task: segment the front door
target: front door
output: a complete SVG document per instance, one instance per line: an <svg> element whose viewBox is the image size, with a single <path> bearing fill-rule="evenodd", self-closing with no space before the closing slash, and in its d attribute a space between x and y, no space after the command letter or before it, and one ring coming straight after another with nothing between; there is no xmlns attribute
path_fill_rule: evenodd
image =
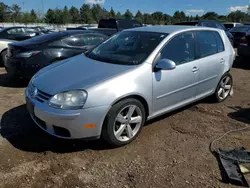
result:
<svg viewBox="0 0 250 188"><path fill-rule="evenodd" d="M154 115L156 115L170 111L182 106L195 100L196 96L198 80L198 76L199 70L197 66L196 56L195 51L195 36L193 32L185 32L180 34L179 34L170 40L160 52L159 58L155 61L159 61L161 59L170 59L176 63L176 68L172 70L161 70L153 73L153 99Z"/></svg>

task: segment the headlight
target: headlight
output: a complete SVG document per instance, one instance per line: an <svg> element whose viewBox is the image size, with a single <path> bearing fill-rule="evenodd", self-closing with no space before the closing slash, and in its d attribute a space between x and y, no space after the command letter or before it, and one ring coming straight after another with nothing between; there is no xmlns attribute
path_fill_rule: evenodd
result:
<svg viewBox="0 0 250 188"><path fill-rule="evenodd" d="M75 109L79 109L83 107L87 99L87 92L82 90L73 90L75 91L70 91L59 93L53 96L50 101L49 104L51 106L55 108L65 109L69 109L71 110Z"/></svg>

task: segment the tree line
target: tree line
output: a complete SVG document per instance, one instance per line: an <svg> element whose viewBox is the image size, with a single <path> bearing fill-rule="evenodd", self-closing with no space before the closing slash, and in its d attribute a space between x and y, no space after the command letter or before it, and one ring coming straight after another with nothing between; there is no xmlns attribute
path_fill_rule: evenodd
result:
<svg viewBox="0 0 250 188"><path fill-rule="evenodd" d="M98 23L99 20L103 18L118 18L135 19L145 24L153 24L151 25L160 24L173 24L178 22L194 20L216 20L222 22L246 22L250 21L250 14L243 12L239 11L233 12L227 15L220 15L215 12L208 12L203 15L199 16L200 15L192 16L187 15L182 11L176 11L172 16L166 13L158 11L151 14L147 13L142 13L139 9L135 15L128 9L123 14L120 12L115 12L113 9L107 10L99 5L100 4L95 4L91 6L88 4L83 4L79 9L73 6L69 8L66 6L62 9L58 8L52 9L48 9L44 15L39 12L32 10L28 12L23 12L20 6L16 4L9 6L1 2L0 3L0 22L15 22L27 24L30 23L40 23L57 24L67 24L71 23L76 24L91 24Z"/></svg>

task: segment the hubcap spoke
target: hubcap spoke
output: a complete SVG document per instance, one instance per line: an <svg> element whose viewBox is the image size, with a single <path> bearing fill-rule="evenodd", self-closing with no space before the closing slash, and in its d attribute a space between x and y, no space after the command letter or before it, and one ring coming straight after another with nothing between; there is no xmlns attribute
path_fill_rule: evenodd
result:
<svg viewBox="0 0 250 188"><path fill-rule="evenodd" d="M129 120L132 116L135 110L136 106L130 106L128 112L127 117Z"/></svg>
<svg viewBox="0 0 250 188"><path fill-rule="evenodd" d="M224 84L226 85L226 83L227 85L230 79L229 77L226 77Z"/></svg>
<svg viewBox="0 0 250 188"><path fill-rule="evenodd" d="M224 89L229 90L231 89L231 85L226 85L225 84Z"/></svg>
<svg viewBox="0 0 250 188"><path fill-rule="evenodd" d="M226 96L226 93L224 89L223 88L222 94L223 100Z"/></svg>
<svg viewBox="0 0 250 188"><path fill-rule="evenodd" d="M129 120L129 123L141 123L142 118L140 117L142 116L138 116L136 117L131 117L131 120Z"/></svg>
<svg viewBox="0 0 250 188"><path fill-rule="evenodd" d="M126 121L125 117L123 117L120 113L117 117L117 121L123 124L127 122Z"/></svg>
<svg viewBox="0 0 250 188"><path fill-rule="evenodd" d="M222 96L221 95L223 91L223 88L220 88L218 92L218 96Z"/></svg>
<svg viewBox="0 0 250 188"><path fill-rule="evenodd" d="M125 123L124 125L123 123L115 133L116 138L117 137L120 137L124 131L126 127Z"/></svg>
<svg viewBox="0 0 250 188"><path fill-rule="evenodd" d="M133 136L133 131L130 125L127 125L126 128L128 138L132 138Z"/></svg>

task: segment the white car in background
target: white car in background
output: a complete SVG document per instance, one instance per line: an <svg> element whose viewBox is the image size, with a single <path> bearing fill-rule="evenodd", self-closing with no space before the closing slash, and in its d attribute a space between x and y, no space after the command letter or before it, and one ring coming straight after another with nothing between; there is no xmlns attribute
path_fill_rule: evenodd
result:
<svg viewBox="0 0 250 188"><path fill-rule="evenodd" d="M0 56L1 54L0 59L0 65L4 65L5 57L7 54L7 50L9 42L10 43L15 42L15 40L1 39L0 40Z"/></svg>

